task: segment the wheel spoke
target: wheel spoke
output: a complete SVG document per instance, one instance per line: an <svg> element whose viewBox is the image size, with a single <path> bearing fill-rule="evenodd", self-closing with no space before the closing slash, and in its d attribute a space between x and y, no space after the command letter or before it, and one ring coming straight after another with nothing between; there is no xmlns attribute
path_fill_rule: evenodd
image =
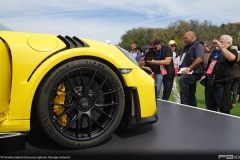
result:
<svg viewBox="0 0 240 160"><path fill-rule="evenodd" d="M75 106L76 105L64 104L60 104L52 102L50 102L50 104L55 105L64 106L62 107L67 107L71 108Z"/></svg>
<svg viewBox="0 0 240 160"><path fill-rule="evenodd" d="M102 125L97 122L94 118L91 119L103 130L105 130L104 126L103 128Z"/></svg>
<svg viewBox="0 0 240 160"><path fill-rule="evenodd" d="M87 133L90 139L93 139L91 137L91 133L92 129L91 122L92 119L91 116L88 115L87 117L88 123L88 133Z"/></svg>
<svg viewBox="0 0 240 160"><path fill-rule="evenodd" d="M86 93L89 93L87 92L91 89L90 88L92 85L94 81L94 77L95 77L97 71L95 70L93 75L90 81L90 82L86 88L87 88Z"/></svg>
<svg viewBox="0 0 240 160"><path fill-rule="evenodd" d="M83 94L84 94L86 90L86 85L85 87L84 80L82 74L81 69L79 69L80 81L81 81L82 89Z"/></svg>
<svg viewBox="0 0 240 160"><path fill-rule="evenodd" d="M63 132L68 128L75 122L76 122L76 121L78 117L79 116L77 116L73 117L73 119L65 126L67 127L63 127L61 128L61 132Z"/></svg>
<svg viewBox="0 0 240 160"><path fill-rule="evenodd" d="M112 103L110 104L93 104L97 107L105 107L115 105L119 103Z"/></svg>
<svg viewBox="0 0 240 160"><path fill-rule="evenodd" d="M112 90L114 91L110 91L105 93L100 93L99 96L101 96L109 94L116 92L116 90Z"/></svg>
<svg viewBox="0 0 240 160"><path fill-rule="evenodd" d="M105 112L103 110L99 109L96 109L99 111L107 117L112 120L113 120L113 118Z"/></svg>
<svg viewBox="0 0 240 160"><path fill-rule="evenodd" d="M67 82L69 85L74 94L76 94L76 93L70 79L68 75L66 75L67 79Z"/></svg>
<svg viewBox="0 0 240 160"><path fill-rule="evenodd" d="M66 94L67 95L73 95L74 93L63 91L59 89L54 88L55 91L58 91Z"/></svg>
<svg viewBox="0 0 240 160"><path fill-rule="evenodd" d="M102 83L94 94L93 97L95 97L100 93L98 92L102 89L103 85L107 79L107 77L105 77L104 81Z"/></svg>
<svg viewBox="0 0 240 160"><path fill-rule="evenodd" d="M66 109L68 110L64 110L60 115L56 116L53 117L53 122L57 121L59 119L64 115L70 111L72 109Z"/></svg>
<svg viewBox="0 0 240 160"><path fill-rule="evenodd" d="M76 132L75 136L76 136L78 140L79 137L79 132L80 126L79 128L80 120L79 118L76 122Z"/></svg>

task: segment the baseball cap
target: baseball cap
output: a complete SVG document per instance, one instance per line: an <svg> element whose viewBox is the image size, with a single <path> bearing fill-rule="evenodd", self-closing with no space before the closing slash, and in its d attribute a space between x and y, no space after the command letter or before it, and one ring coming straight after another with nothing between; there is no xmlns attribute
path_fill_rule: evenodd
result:
<svg viewBox="0 0 240 160"><path fill-rule="evenodd" d="M170 40L168 44L171 45L175 44L176 46L177 44L174 40Z"/></svg>
<svg viewBox="0 0 240 160"><path fill-rule="evenodd" d="M144 50L149 49L149 46L147 45L146 44L143 48Z"/></svg>
<svg viewBox="0 0 240 160"><path fill-rule="evenodd" d="M160 44L161 43L160 40L157 39L153 39L151 42L151 48L155 47L155 46Z"/></svg>

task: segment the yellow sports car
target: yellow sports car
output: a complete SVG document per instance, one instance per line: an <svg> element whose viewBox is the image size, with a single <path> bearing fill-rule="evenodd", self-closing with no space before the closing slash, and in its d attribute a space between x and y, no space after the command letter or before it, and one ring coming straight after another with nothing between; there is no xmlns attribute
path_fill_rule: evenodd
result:
<svg viewBox="0 0 240 160"><path fill-rule="evenodd" d="M0 71L1 75L0 80L0 138L4 138L19 135L30 132L30 122L37 121L49 137L61 145L70 148L85 148L95 146L110 137L117 127L129 128L157 122L155 88L153 79L139 67L137 63L130 53L118 46L73 36L42 34L8 31L0 29Z"/></svg>

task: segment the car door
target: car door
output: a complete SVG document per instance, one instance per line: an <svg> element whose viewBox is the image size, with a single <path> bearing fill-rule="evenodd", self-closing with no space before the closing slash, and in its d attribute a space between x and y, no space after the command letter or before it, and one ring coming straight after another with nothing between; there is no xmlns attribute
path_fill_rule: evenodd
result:
<svg viewBox="0 0 240 160"><path fill-rule="evenodd" d="M11 81L11 61L10 54L6 45L2 39L1 38L1 33L0 35L0 122L6 119L9 106L10 99Z"/></svg>

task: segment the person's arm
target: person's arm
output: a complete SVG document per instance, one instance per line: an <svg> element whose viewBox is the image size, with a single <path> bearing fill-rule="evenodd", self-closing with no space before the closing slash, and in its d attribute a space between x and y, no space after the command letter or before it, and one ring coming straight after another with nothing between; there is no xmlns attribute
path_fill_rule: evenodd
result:
<svg viewBox="0 0 240 160"><path fill-rule="evenodd" d="M216 44L213 46L216 46L222 51L223 55L227 60L231 62L232 61L236 61L237 58L235 54L231 52L227 49L229 46L226 46L229 44L223 43L223 46L218 40L214 39L216 40L212 40L214 41L212 42Z"/></svg>
<svg viewBox="0 0 240 160"><path fill-rule="evenodd" d="M141 67L142 69L152 72L151 68L150 67L142 66Z"/></svg>
<svg viewBox="0 0 240 160"><path fill-rule="evenodd" d="M149 63L151 65L165 65L163 66L168 65L171 63L172 57L165 57L165 59L163 60L153 60L149 61L148 59L147 63Z"/></svg>
<svg viewBox="0 0 240 160"><path fill-rule="evenodd" d="M166 57L162 60L157 60L147 61L149 64L154 65L161 65L165 66L166 65L170 65L171 61L172 61L173 53L170 47L166 47L165 49L164 47L162 52L164 52L165 56Z"/></svg>
<svg viewBox="0 0 240 160"><path fill-rule="evenodd" d="M142 68L142 65L143 67L146 63L144 57L141 57L139 61L138 62L140 68Z"/></svg>
<svg viewBox="0 0 240 160"><path fill-rule="evenodd" d="M196 58L194 62L188 67L188 69L182 71L181 74L187 74L193 70L197 67L198 67L201 62L203 61L202 58L198 58L200 57Z"/></svg>
<svg viewBox="0 0 240 160"><path fill-rule="evenodd" d="M204 53L204 49L203 45L199 44L198 45L195 52L196 57L197 57L194 61L190 66L187 67L189 68L181 72L181 74L187 74L193 70L198 67L203 60L204 55L205 51Z"/></svg>

